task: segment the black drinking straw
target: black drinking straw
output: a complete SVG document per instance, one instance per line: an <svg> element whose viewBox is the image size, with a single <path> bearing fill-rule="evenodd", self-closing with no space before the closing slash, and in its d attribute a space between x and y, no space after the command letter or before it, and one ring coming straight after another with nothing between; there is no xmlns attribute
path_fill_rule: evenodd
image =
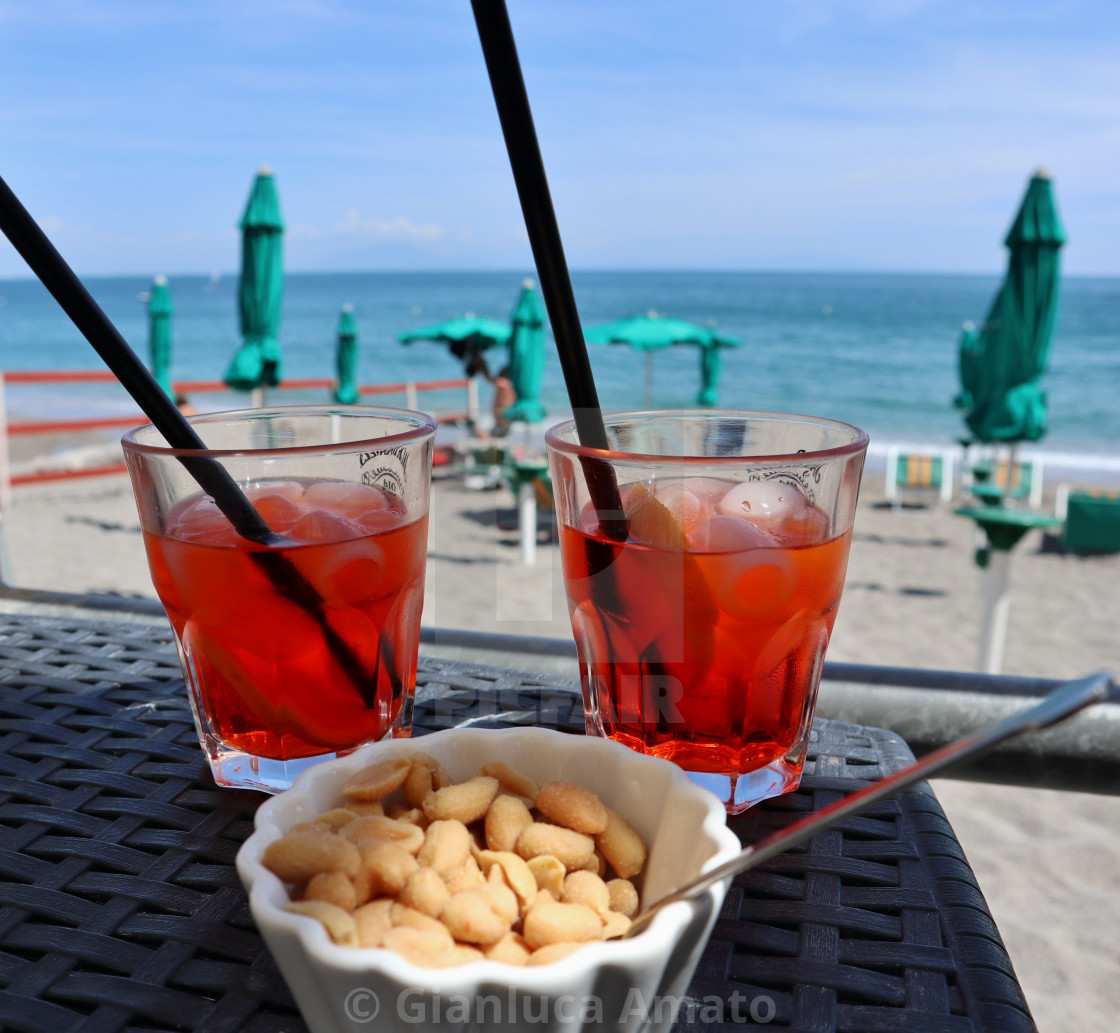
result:
<svg viewBox="0 0 1120 1033"><path fill-rule="evenodd" d="M174 449L205 450L205 444L98 305L4 180L0 177L0 229L153 424ZM376 676L372 684L355 652L328 623L322 597L288 558L274 551L256 551L249 554L280 594L305 609L318 623L331 652L370 708L376 704ZM222 465L207 455L180 456L180 462L212 499L242 537L257 544L277 545L285 540L273 532Z"/></svg>
<svg viewBox="0 0 1120 1033"><path fill-rule="evenodd" d="M610 449L588 355L510 22L504 0L472 0L472 8L543 294L553 332L580 443L587 448ZM612 538L626 539L626 524L613 468L606 462L596 461L583 463L590 493L604 531Z"/></svg>

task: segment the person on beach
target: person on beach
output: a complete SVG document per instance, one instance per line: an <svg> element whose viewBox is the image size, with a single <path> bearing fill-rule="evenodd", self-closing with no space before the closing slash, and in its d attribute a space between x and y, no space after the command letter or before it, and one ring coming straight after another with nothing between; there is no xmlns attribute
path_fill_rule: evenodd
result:
<svg viewBox="0 0 1120 1033"><path fill-rule="evenodd" d="M466 371L469 377L480 373L494 388L492 407L494 423L489 436L503 439L508 435L512 422L504 416L505 411L517 401L516 391L509 375L509 366L503 366L496 376L491 374L484 358L481 354L475 354L468 363Z"/></svg>

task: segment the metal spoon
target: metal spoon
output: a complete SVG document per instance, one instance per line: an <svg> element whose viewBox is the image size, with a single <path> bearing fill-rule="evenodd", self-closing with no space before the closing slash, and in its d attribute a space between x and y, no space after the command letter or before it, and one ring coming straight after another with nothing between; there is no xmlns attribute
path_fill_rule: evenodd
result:
<svg viewBox="0 0 1120 1033"><path fill-rule="evenodd" d="M880 800L980 753L1001 742L1024 732L1042 730L1060 722L1088 706L1107 699L1116 686L1109 671L1101 671L1061 686L1035 705L933 751L911 765L874 782L766 837L728 861L694 879L650 905L636 917L621 938L628 938L642 932L662 908L677 901L692 899L712 885L746 871L799 844L843 819L858 813Z"/></svg>

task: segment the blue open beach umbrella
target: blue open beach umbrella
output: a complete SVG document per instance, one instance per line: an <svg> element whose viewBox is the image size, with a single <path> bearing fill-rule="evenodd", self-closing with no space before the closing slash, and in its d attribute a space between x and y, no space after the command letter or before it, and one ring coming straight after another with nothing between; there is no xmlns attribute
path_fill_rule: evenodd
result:
<svg viewBox="0 0 1120 1033"><path fill-rule="evenodd" d="M502 414L511 421L538 423L545 418L547 412L540 400L545 360L545 328L546 316L544 307L532 281L525 280L511 316L512 332L509 338L509 376L518 400Z"/></svg>
<svg viewBox="0 0 1120 1033"><path fill-rule="evenodd" d="M172 346L171 320L173 309L167 278L161 275L154 278L148 301L150 362L152 375L168 395L173 395L170 373Z"/></svg>
<svg viewBox="0 0 1120 1033"><path fill-rule="evenodd" d="M333 397L335 401L341 404L355 404L360 400L356 381L358 350L358 334L352 306L348 304L343 306L338 323L336 359L337 381Z"/></svg>
<svg viewBox="0 0 1120 1033"><path fill-rule="evenodd" d="M238 297L240 325L243 342L226 371L224 380L232 388L243 391L279 384L282 376L282 357L277 337L280 326L283 283L282 242L284 227L272 170L266 166L260 169L255 179L247 205L239 225L242 233L242 258Z"/></svg>
<svg viewBox="0 0 1120 1033"><path fill-rule="evenodd" d="M652 353L658 349L679 345L694 345L712 353L708 356L701 355L702 384L699 403L708 405L700 399L713 396L721 365L718 349L722 347L733 347L740 344L739 338L719 333L711 326L703 326L683 320L667 318L651 310L643 315L595 325L585 329L584 335L587 342L593 344L625 344L637 351L646 353L645 405L650 406L652 393ZM708 375L713 378L709 384Z"/></svg>

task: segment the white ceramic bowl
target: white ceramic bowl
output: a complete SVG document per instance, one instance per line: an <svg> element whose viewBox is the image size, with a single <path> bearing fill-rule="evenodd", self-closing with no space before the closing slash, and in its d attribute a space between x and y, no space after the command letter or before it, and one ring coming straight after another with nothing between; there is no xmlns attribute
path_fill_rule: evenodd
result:
<svg viewBox="0 0 1120 1033"><path fill-rule="evenodd" d="M388 756L421 750L437 759L456 782L477 775L483 763L502 760L541 784L562 778L591 790L626 817L650 848L643 883L643 900L653 901L738 852L741 844L727 827L725 809L715 796L693 784L674 764L633 752L607 739L530 729L456 729L407 740L387 740L304 772L289 790L265 802L256 813L256 829L237 854L237 868L249 895L252 914L313 1033L414 1033L418 1029L443 1031L496 1028L547 1031L669 1029L673 1000L684 994L727 890L726 883L711 888L699 902L680 902L665 909L645 932L629 940L592 944L553 964L526 968L486 960L444 969L424 969L387 950L345 948L332 943L317 920L283 911L289 896L283 883L260 863L266 846L298 822L310 820L341 800L341 787L351 774Z"/></svg>

